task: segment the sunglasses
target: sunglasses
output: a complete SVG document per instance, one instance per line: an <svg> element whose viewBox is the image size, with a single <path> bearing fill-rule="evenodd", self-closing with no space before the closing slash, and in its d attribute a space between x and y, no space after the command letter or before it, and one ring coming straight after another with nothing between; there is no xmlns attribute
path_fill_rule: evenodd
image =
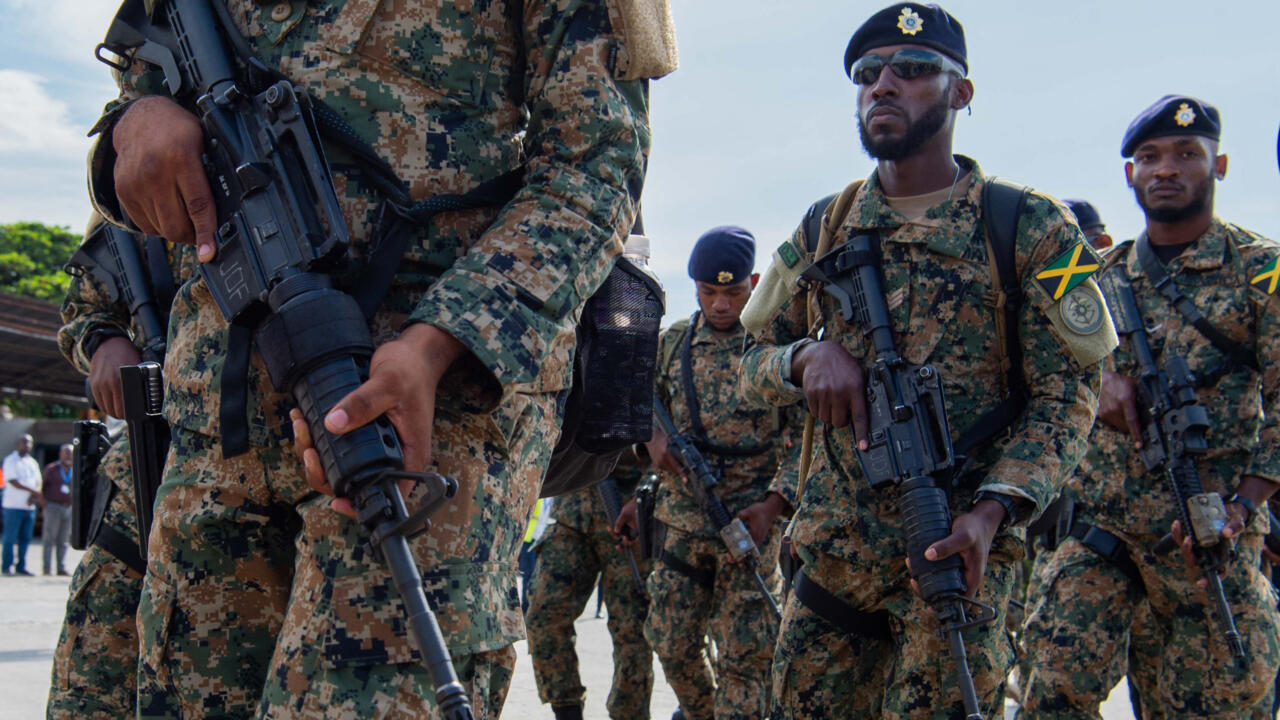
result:
<svg viewBox="0 0 1280 720"><path fill-rule="evenodd" d="M886 64L899 79L910 80L921 76L945 72L953 72L963 77L961 69L950 59L941 54L922 49L908 48L896 51L889 57L871 54L859 58L851 67L850 76L854 83L860 85L874 84L879 78Z"/></svg>

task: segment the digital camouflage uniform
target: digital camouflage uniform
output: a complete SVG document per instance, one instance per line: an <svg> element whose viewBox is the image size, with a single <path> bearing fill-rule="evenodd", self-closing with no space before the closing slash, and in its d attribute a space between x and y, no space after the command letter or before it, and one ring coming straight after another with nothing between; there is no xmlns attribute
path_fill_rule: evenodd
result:
<svg viewBox="0 0 1280 720"><path fill-rule="evenodd" d="M810 580L854 609L886 618L868 634L849 637L790 595L786 605L772 671L776 718L873 717L930 720L964 717L953 658L932 610L910 589L897 489L871 490L854 451L852 430L816 424L812 467L789 530ZM909 363L934 365L942 378L953 442L998 401L1007 376L1002 368L987 249L977 224L985 178L972 160L957 156L957 162L973 171L967 192L928 210L923 219L912 223L888 206L875 172L859 189L834 238L834 248L857 233L878 232L883 246L883 274L897 350ZM1114 333L1107 322L1086 335L1069 330L1061 314L1062 306L1034 276L1085 241L1064 207L1042 194L1029 195L1016 235L1016 268L1025 296L1020 311L1019 334L1030 397L1025 413L1013 424L1011 438L972 453L974 471L951 495L952 517L968 512L979 489L1016 496L1043 509L1080 457L1095 410L1100 358L1114 346ZM1017 525L996 535L977 599L1000 611L996 621L963 631L980 704L993 718L1001 717L1004 680L1016 657L1004 630L1003 616L1014 582L1014 568L1023 555L1023 531ZM798 342L807 342L806 293L797 289L773 316L743 361L742 379L754 397L778 404L795 403L803 394L790 382L791 358ZM875 354L859 326L845 322L834 298L822 292L819 300L825 331L866 368ZM785 254L800 269L805 247L802 227L791 238ZM1099 298L1095 283L1084 273L1074 276L1082 291ZM888 640L875 637L878 629L888 630Z"/></svg>
<svg viewBox="0 0 1280 720"><path fill-rule="evenodd" d="M1249 659L1233 661L1206 592L1189 581L1180 553L1157 557L1150 550L1179 516L1163 475L1147 472L1127 433L1098 422L1090 438L1090 449L1070 484L1079 499L1076 518L1123 538L1141 575L1142 587L1076 540L1068 539L1049 557L1025 631L1027 649L1037 661L1026 688L1032 717L1096 719L1100 702L1125 673L1130 629L1145 611L1157 650L1147 663L1163 663L1158 674L1131 674L1146 709L1162 709L1169 717L1270 718L1270 693L1280 657L1275 601L1267 577L1259 570L1260 550L1268 519L1260 513L1236 544L1237 556L1222 581ZM1196 463L1205 491L1231 496L1242 473L1280 482L1280 301L1272 293L1269 278L1252 281L1273 267L1280 250L1273 242L1216 219L1207 231L1168 264L1168 273L1187 297L1227 336L1258 356L1262 374L1238 367L1211 385L1197 389L1197 401L1209 412L1208 453ZM1132 283L1158 365L1175 354L1184 356L1197 377L1213 377L1224 356L1160 296L1143 274L1131 244L1108 255L1108 266L1123 263ZM1130 377L1138 375L1129 345L1124 342L1114 355L1114 371Z"/></svg>
<svg viewBox="0 0 1280 720"><path fill-rule="evenodd" d="M321 99L397 170L415 202L443 193L460 193L523 165L525 185L506 206L440 214L411 243L371 327L376 344L390 339L408 322L429 322L456 337L471 353L441 380L436 402L429 470L458 478L459 493L432 517L431 531L411 542L415 561L478 719L498 716L523 628L517 594L516 551L557 435L557 396L569 385L575 321L583 304L605 277L634 219L648 144L645 75L658 74L623 19L636 2L373 2L365 0L289 0L275 5L229 0L230 14L260 59ZM166 416L174 428L173 444L159 495L139 622L143 656L139 674L141 716L419 717L431 706L434 690L408 639L403 606L382 561L370 553L362 530L309 489L289 438L290 399L272 388L259 353L251 356L247 418L250 452L222 458L219 393L229 331L204 281L183 286L175 299L166 372ZM356 257L366 252L380 200L340 148L326 147ZM95 200L107 215L117 217L109 182L110 149L102 142L90 161ZM122 77L123 99L161 89L155 73ZM411 509L423 501L420 489L405 499ZM99 127L107 127L119 110L115 104Z"/></svg>
<svg viewBox="0 0 1280 720"><path fill-rule="evenodd" d="M55 652L47 711L48 718L90 718L108 720L134 715L136 700L136 670L139 658L136 616L142 585L142 575L97 543L88 546L71 580L63 626ZM89 274L72 278L62 309L63 326L58 335L60 350L81 372L88 374L91 364L83 342L90 332L110 328L126 334L133 330L127 306L113 301L99 279ZM98 473L116 486L103 521L134 542L138 533L128 435L125 431L115 440L100 463ZM196 253L188 246L170 246L169 253L170 268L178 284L193 273Z"/></svg>
<svg viewBox="0 0 1280 720"><path fill-rule="evenodd" d="M631 573L630 564L611 533L605 507L596 488L590 487L556 498L551 513L552 523L536 547L538 558L531 585L529 610L525 617L534 676L542 702L555 706L583 706L587 690L582 686L575 646L576 632L574 625L600 581L608 614L607 625L613 645L613 679L606 706L613 720L643 720L648 718L652 683L652 655L643 634L646 600ZM624 457L612 476L624 501L634 490L642 475L635 462ZM648 574L649 562L639 563L642 580Z"/></svg>
<svg viewBox="0 0 1280 720"><path fill-rule="evenodd" d="M728 552L699 502L678 477L663 473L659 483L655 517L668 527L661 555L648 580L650 603L644 634L661 661L664 672L688 720L717 720L761 718L767 715L769 663L778 627L759 589L745 569L730 562ZM748 337L742 327L721 336L699 314L691 338L692 378L707 439L717 447L756 452L743 458L715 452L715 447L701 444L699 450L721 477L715 491L731 516L775 491L790 504L794 496L794 476L774 475L785 452L783 431L798 432L799 408L783 410L748 403L737 385L738 366ZM679 321L660 336L657 393L681 433L689 433L692 424L682 378L682 342L690 321ZM781 576L777 562L782 526L773 528L760 547L759 571L776 600L781 592ZM672 558L680 565L695 569L699 578L673 567ZM715 644L714 658L707 639Z"/></svg>

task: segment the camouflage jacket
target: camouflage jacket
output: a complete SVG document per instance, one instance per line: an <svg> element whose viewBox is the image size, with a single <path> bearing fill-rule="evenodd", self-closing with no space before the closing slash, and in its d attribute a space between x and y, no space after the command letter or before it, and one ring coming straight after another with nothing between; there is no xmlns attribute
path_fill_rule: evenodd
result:
<svg viewBox="0 0 1280 720"><path fill-rule="evenodd" d="M1277 243L1215 218L1208 230L1165 267L1181 291L1221 332L1257 358L1262 374L1239 366L1212 382L1226 357L1161 296L1142 272L1133 243L1126 243L1107 256L1107 268L1123 264L1132 285L1156 361L1161 368L1170 356L1183 355L1193 373L1213 383L1197 389L1197 400L1209 414L1208 453L1197 463L1204 489L1229 497L1244 473L1280 483L1280 298L1274 273L1280 249ZM1077 514L1090 522L1127 536L1146 547L1168 531L1178 512L1163 476L1147 471L1128 434L1099 421L1091 432L1089 449L1069 484L1079 500ZM1127 338L1113 355L1113 371L1131 377L1138 375ZM1265 518L1258 516L1251 531L1265 531Z"/></svg>
<svg viewBox="0 0 1280 720"><path fill-rule="evenodd" d="M691 412L683 380L683 344L689 331L692 379L706 436L711 445L699 443L699 450L720 476L714 491L732 515L775 491L790 504L794 502L795 476L776 472L787 450L786 439L792 435L799 439L801 411L798 405L782 408L750 403L743 394L736 379L744 350L752 341L742 328L724 336L718 335L699 312L692 330L688 320L679 321L663 332L659 342L660 351L656 392L682 434L689 434L692 429ZM714 534L706 513L689 488L675 476L662 473L655 516L664 523L687 533ZM741 458L716 452L713 446L755 453Z"/></svg>
<svg viewBox="0 0 1280 720"><path fill-rule="evenodd" d="M935 365L942 378L953 442L999 401L1008 380L1001 364L988 255L978 216L985 179L972 159L956 158L972 171L973 179L965 195L931 208L920 222L910 223L887 204L875 172L859 190L836 235L834 248L856 234L878 233L882 241L883 275L898 352L910 363ZM1028 199L1016 235L1016 269L1024 290L1019 333L1030 396L1027 408L1004 439L973 452L972 472L951 497L952 515L969 511L975 491L986 490L1019 497L1041 508L1053 498L1085 450L1085 439L1095 416L1100 360L1116 343L1110 323L1072 330L1061 315L1066 297L1056 275L1043 282L1036 278L1086 242L1065 207L1051 198L1034 192ZM896 487L877 493L867 484L855 453L850 425L839 429L817 423L812 466L790 530L799 550L810 557L822 552L852 563L879 562L905 573L900 560L905 554ZM742 381L752 397L777 404L794 403L803 395L790 381L791 357L798 343L807 342L806 293L798 288L773 314L758 343L743 359ZM865 368L875 355L860 327L844 320L836 300L822 292L819 303L827 339L837 339ZM1073 277L1094 304L1099 323L1106 312L1097 286L1085 271ZM781 257L805 258L803 228L798 228Z"/></svg>
<svg viewBox="0 0 1280 720"><path fill-rule="evenodd" d="M63 325L58 332L58 343L61 352L82 374L89 375L92 359L87 355L84 343L91 332L102 330L114 330L128 337L137 344L138 329L134 324L128 307L121 297L113 299L115 292L94 275L87 273L73 276L61 309ZM175 285L180 285L187 281L196 270L196 255L193 247L167 243L169 263ZM86 236L103 220L95 215L90 221ZM168 308L157 308L162 316L167 316Z"/></svg>
<svg viewBox="0 0 1280 720"><path fill-rule="evenodd" d="M648 145L647 93L624 15L636 3L626 0L587 2L528 0L389 2L358 0L293 0L267 5L251 0L226 0L235 23L259 59L328 104L392 165L416 202L443 193L460 193L522 166L525 185L504 207L438 214L410 245L372 326L376 342L386 341L407 323L431 323L460 340L475 359L442 383L439 403L466 412L489 411L508 393L556 391L568 386L575 324L584 302L604 279L634 219ZM220 436L218 391L229 331L204 281L199 279L181 288L173 310L165 411L171 423L204 434ZM159 74L138 62L119 78L122 93L95 127L103 133L89 160L94 204L110 219L121 218L110 178L114 159L109 130L131 98L163 91ZM356 258L367 250L380 200L343 150L325 147ZM273 388L256 350L249 370L249 443L268 446L287 438L289 399Z"/></svg>

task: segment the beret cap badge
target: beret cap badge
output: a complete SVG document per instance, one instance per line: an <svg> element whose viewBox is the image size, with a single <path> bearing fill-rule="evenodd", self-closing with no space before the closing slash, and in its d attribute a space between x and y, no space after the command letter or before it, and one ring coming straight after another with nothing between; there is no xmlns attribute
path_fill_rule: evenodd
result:
<svg viewBox="0 0 1280 720"><path fill-rule="evenodd" d="M1194 110L1190 107L1188 103L1182 103L1176 111L1174 119L1178 126L1183 127L1189 127L1194 123L1196 116Z"/></svg>
<svg viewBox="0 0 1280 720"><path fill-rule="evenodd" d="M904 7L899 17L897 26L904 35L914 36L923 29L923 19L909 7Z"/></svg>
<svg viewBox="0 0 1280 720"><path fill-rule="evenodd" d="M717 278L718 283L723 284L728 284L733 282L734 274L729 271L723 270L718 273Z"/></svg>

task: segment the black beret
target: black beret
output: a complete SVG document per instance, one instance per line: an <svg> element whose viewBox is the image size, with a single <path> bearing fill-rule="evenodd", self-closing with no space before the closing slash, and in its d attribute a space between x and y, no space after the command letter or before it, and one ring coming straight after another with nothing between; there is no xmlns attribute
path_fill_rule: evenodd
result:
<svg viewBox="0 0 1280 720"><path fill-rule="evenodd" d="M1215 107L1199 99L1187 96L1166 95L1138 115L1129 125L1122 142L1122 157L1131 157L1139 144L1149 138L1176 135L1199 135L1216 141L1220 138L1221 124L1219 112Z"/></svg>
<svg viewBox="0 0 1280 720"><path fill-rule="evenodd" d="M876 13L863 24L853 35L847 47L844 57L844 67L848 76L854 62L868 50L873 48L901 44L923 45L937 50L958 62L967 74L968 70L966 48L963 28L959 21L937 5L913 3L908 2L892 6Z"/></svg>
<svg viewBox="0 0 1280 720"><path fill-rule="evenodd" d="M717 285L730 285L749 277L754 267L755 239L748 230L736 226L720 226L707 231L697 241L689 259L688 272L692 279Z"/></svg>
<svg viewBox="0 0 1280 720"><path fill-rule="evenodd" d="M1075 216L1078 225L1083 229L1095 226L1104 225L1097 210L1089 202L1079 199L1064 199L1063 201Z"/></svg>

